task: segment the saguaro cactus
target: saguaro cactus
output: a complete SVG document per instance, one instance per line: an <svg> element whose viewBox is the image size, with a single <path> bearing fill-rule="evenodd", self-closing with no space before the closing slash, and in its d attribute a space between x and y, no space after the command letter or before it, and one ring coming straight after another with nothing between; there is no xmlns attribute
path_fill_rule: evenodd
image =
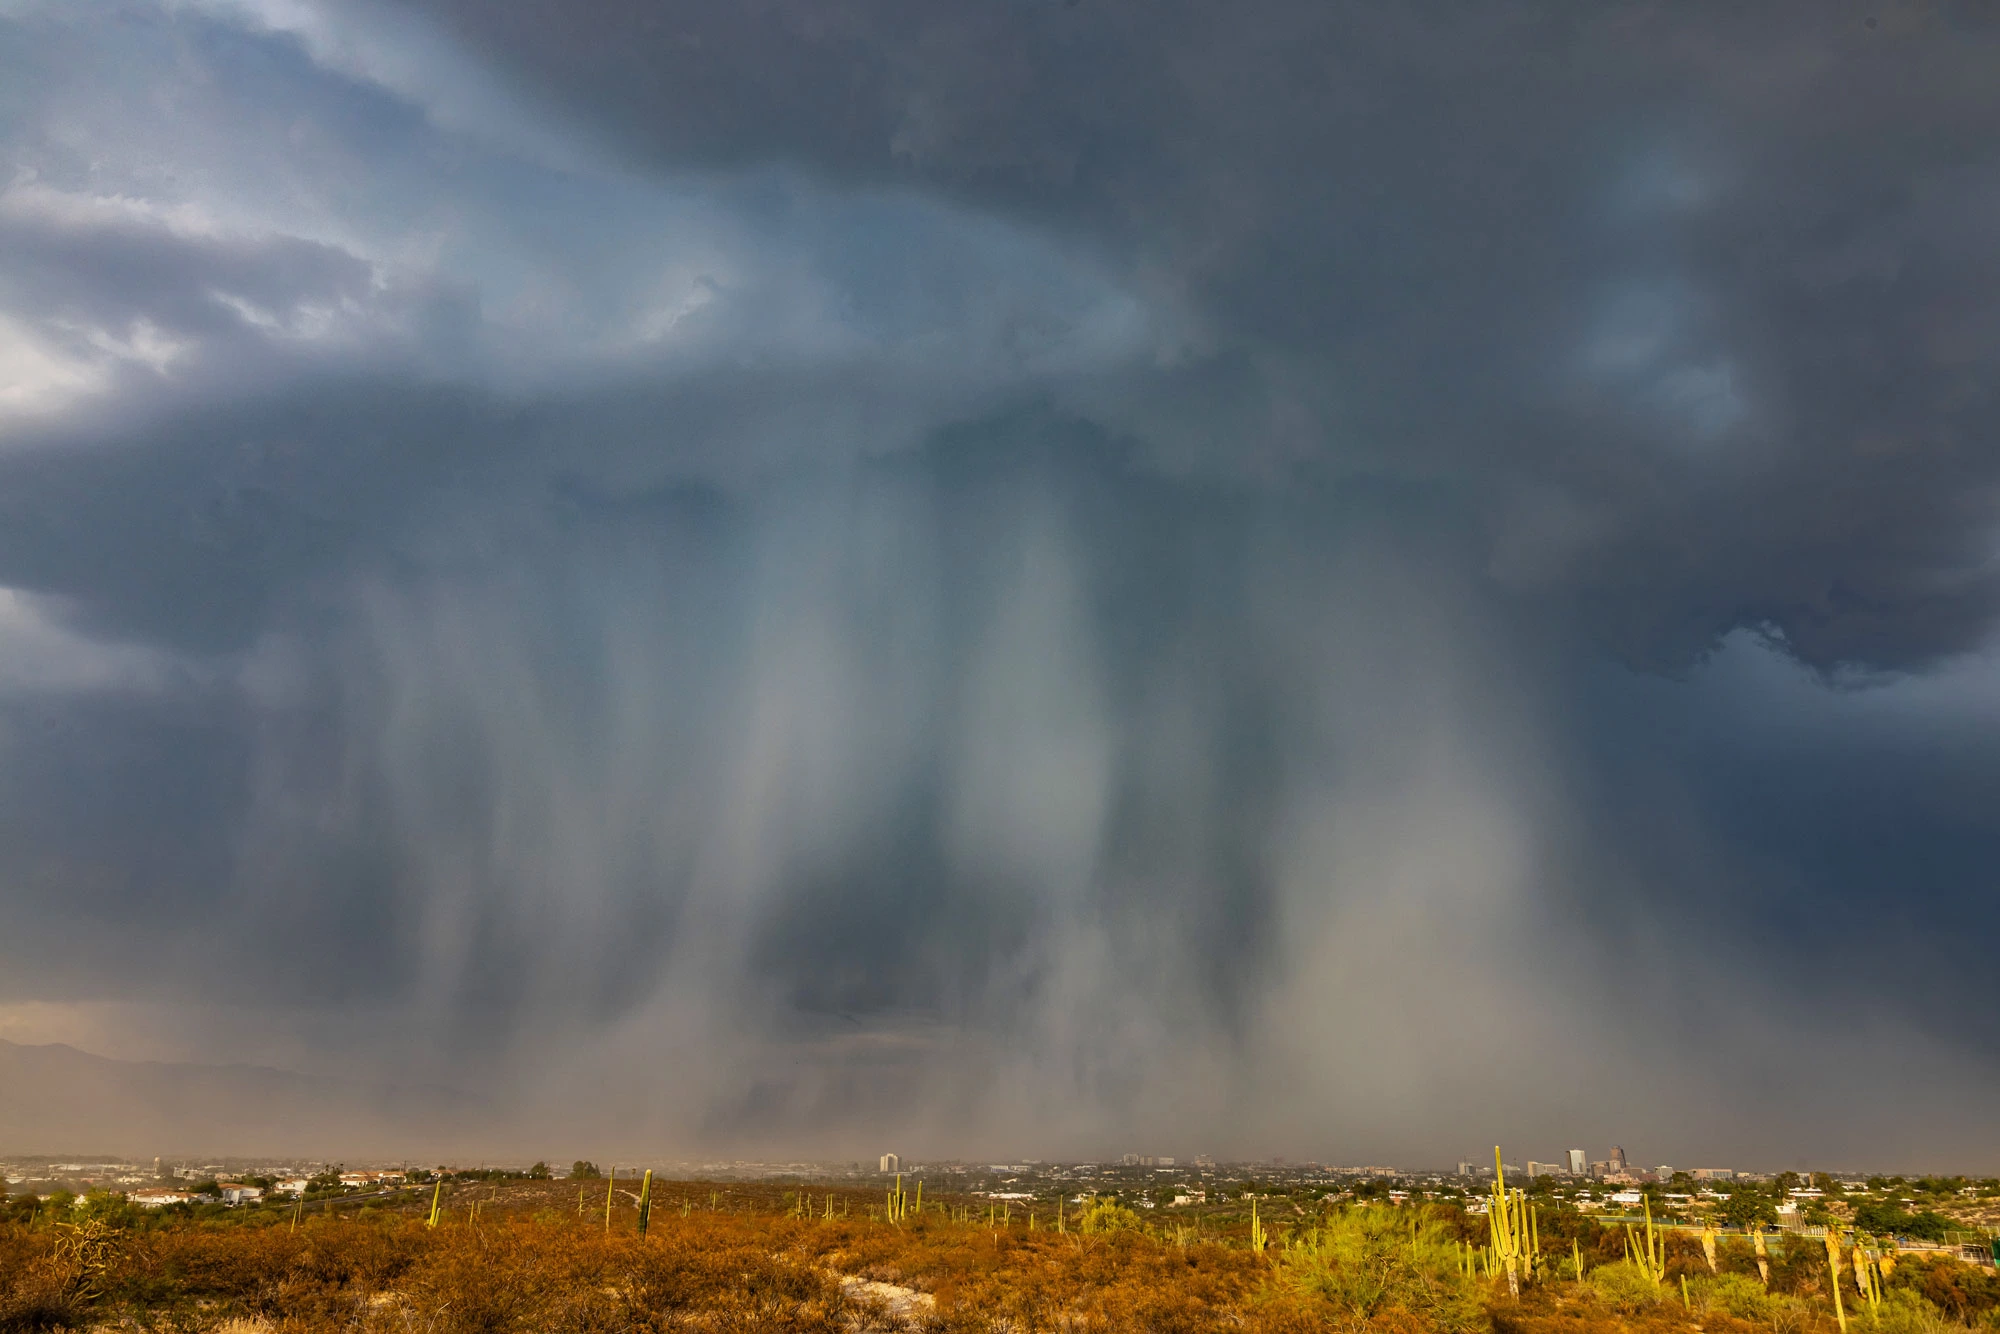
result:
<svg viewBox="0 0 2000 1334"><path fill-rule="evenodd" d="M1841 1334L1846 1334L1847 1325L1840 1285L1842 1265L1841 1247L1838 1229L1830 1224L1823 1235L1828 1258L1833 1300L1838 1324Z"/></svg>
<svg viewBox="0 0 2000 1334"><path fill-rule="evenodd" d="M1504 1182L1504 1166L1500 1146L1495 1145L1495 1178L1492 1198L1489 1207L1489 1225L1493 1263L1505 1273L1511 1296L1519 1295L1528 1229L1520 1216L1526 1210L1515 1201Z"/></svg>

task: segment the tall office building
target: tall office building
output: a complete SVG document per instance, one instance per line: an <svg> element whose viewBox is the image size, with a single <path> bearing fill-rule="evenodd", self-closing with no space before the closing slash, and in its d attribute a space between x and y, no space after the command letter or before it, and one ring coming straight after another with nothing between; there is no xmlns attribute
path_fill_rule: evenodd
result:
<svg viewBox="0 0 2000 1334"><path fill-rule="evenodd" d="M894 1153L888 1153L881 1156L879 1163L879 1170L883 1173L888 1174L900 1172L901 1168L899 1155Z"/></svg>
<svg viewBox="0 0 2000 1334"><path fill-rule="evenodd" d="M1569 1173L1573 1176L1580 1177L1586 1175L1586 1160L1585 1151L1580 1148L1572 1148L1567 1151L1568 1167Z"/></svg>
<svg viewBox="0 0 2000 1334"><path fill-rule="evenodd" d="M1625 1152L1622 1147L1614 1145L1611 1150L1610 1162L1613 1170L1621 1173L1629 1170Z"/></svg>

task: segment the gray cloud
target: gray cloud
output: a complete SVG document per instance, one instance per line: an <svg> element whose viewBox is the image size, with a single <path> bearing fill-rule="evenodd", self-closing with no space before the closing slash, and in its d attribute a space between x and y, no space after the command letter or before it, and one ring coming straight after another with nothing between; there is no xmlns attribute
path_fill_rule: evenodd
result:
<svg viewBox="0 0 2000 1334"><path fill-rule="evenodd" d="M1972 1110L1995 1083L1989 858L1991 369L1992 33L1956 11L1436 10L1075 6L267 5L22 7L4 23L6 69L65 65L8 106L0 243L0 1008L56 1005L137 1042L133 1006L185 1016L185 1056L428 1073L491 1096L468 1142L843 1152L887 1135L926 1150L1100 1152L1139 1138L1192 1151L1450 1158L1463 1138L1642 1137L1674 1156L1864 1155L1944 1167L1988 1153ZM1925 1109L1884 1102L1872 1073L1892 1065ZM169 109L152 125L115 94L130 86Z"/></svg>
<svg viewBox="0 0 2000 1334"><path fill-rule="evenodd" d="M908 182L1074 230L1189 294L1265 437L1251 442L1197 415L1198 451L1213 466L1280 467L1303 455L1349 471L1461 475L1493 490L1503 544L1534 553L1511 572L1579 595L1622 650L1651 662L1687 661L1734 624L1777 623L1810 661L1908 665L1979 643L1992 613L1993 418L1995 272L1986 237L1994 210L1994 28L1969 6L1827 7L1445 6L1419 11L1275 2L1234 8L1111 4L483 6L431 0L416 7L440 15L542 95L634 152L665 161L793 160L853 181ZM1158 388L1171 400L1213 393L1213 372ZM1119 405L1168 440L1176 433L1141 406ZM1573 520L1544 533L1552 507Z"/></svg>

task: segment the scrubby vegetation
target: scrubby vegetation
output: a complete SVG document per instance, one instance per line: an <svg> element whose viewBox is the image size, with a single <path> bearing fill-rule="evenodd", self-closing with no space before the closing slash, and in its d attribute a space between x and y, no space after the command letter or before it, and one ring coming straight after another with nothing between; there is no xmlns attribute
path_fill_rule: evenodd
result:
<svg viewBox="0 0 2000 1334"><path fill-rule="evenodd" d="M1616 1330L1727 1334L1837 1334L1829 1259L1821 1242L1769 1245L1763 1265L1747 1240L1670 1231L1643 1257L1623 1231L1568 1210L1533 1216L1534 1257L1518 1297L1478 1256L1495 1254L1487 1218L1457 1208L1333 1205L1206 1228L1150 1219L1110 1201L1091 1201L1063 1216L990 1213L986 1200L933 1198L891 1222L879 1196L655 1181L643 1235L632 1191L592 1186L538 1177L448 1186L432 1227L428 1199L302 1217L276 1210L164 1221L103 1199L0 1222L0 1331L75 1329L472 1334L655 1330L954 1331L1292 1334L1314 1329L1403 1334L1588 1334ZM1872 1304L1842 1269L1849 1334L1945 1334L1954 1329L2000 1330L2000 1279L1954 1258L1905 1254L1891 1263Z"/></svg>

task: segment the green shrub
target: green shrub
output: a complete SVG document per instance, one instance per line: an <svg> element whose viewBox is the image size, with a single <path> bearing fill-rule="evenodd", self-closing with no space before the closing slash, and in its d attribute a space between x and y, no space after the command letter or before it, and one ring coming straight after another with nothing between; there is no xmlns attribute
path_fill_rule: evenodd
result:
<svg viewBox="0 0 2000 1334"><path fill-rule="evenodd" d="M1726 1273L1716 1277L1691 1279L1689 1289L1691 1304L1700 1312L1719 1311L1736 1318L1759 1323L1773 1323L1774 1314L1780 1307L1797 1306L1796 1299L1769 1293L1757 1278L1737 1273Z"/></svg>
<svg viewBox="0 0 2000 1334"><path fill-rule="evenodd" d="M1079 1221L1080 1230L1086 1234L1141 1229L1144 1223L1135 1211L1125 1208L1112 1199L1093 1199L1083 1211Z"/></svg>
<svg viewBox="0 0 2000 1334"><path fill-rule="evenodd" d="M1886 1293L1879 1312L1879 1323L1870 1325L1870 1334L1879 1329L1880 1334L1946 1334L1958 1328L1937 1306L1910 1290L1892 1290Z"/></svg>
<svg viewBox="0 0 2000 1334"><path fill-rule="evenodd" d="M1630 1261L1619 1261L1612 1264L1601 1266L1589 1272L1589 1282L1598 1297L1620 1313L1635 1314L1661 1301L1665 1295L1664 1289L1639 1265Z"/></svg>
<svg viewBox="0 0 2000 1334"><path fill-rule="evenodd" d="M1298 1236L1281 1258L1280 1281L1297 1294L1323 1307L1335 1322L1352 1329L1399 1311L1442 1333L1467 1330L1484 1323L1474 1283L1461 1273L1458 1243L1438 1220L1406 1210L1374 1207L1344 1210Z"/></svg>

